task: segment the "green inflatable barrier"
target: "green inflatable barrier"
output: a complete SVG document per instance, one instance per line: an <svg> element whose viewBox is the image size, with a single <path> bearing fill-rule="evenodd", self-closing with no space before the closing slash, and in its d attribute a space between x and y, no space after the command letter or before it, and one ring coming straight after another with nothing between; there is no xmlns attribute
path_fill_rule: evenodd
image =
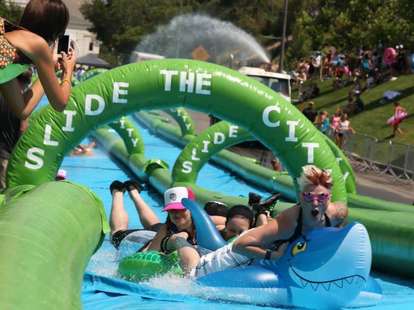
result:
<svg viewBox="0 0 414 310"><path fill-rule="evenodd" d="M31 186L19 186L7 191L3 203L0 207L0 241L2 249L0 253L0 309L17 309L21 310L46 309L81 309L80 291L84 271L91 256L98 247L103 238L103 234L109 230L102 203L92 192L81 186L62 181L46 183L35 188Z"/></svg>
<svg viewBox="0 0 414 310"><path fill-rule="evenodd" d="M82 83L73 89L68 106L63 113L58 113L49 107L44 108L20 140L9 163L8 186L15 186L21 184L40 184L53 178L65 154L77 144L94 128L133 111L166 108L182 105L212 114L241 126L250 132L273 151L282 162L294 179L299 176L303 165L314 164L322 168L331 169L334 181L333 191L333 200L346 201L346 189L341 170L323 135L292 105L280 95L256 81L232 70L216 65L196 61L182 60L157 60L123 66L101 74Z"/></svg>
<svg viewBox="0 0 414 310"><path fill-rule="evenodd" d="M18 76L26 71L29 67L29 65L15 64L9 64L9 65L4 68L5 69L0 69L0 84L2 84L12 80Z"/></svg>
<svg viewBox="0 0 414 310"><path fill-rule="evenodd" d="M124 258L120 262L118 268L118 272L124 277L130 280L137 281L143 281L153 277L169 273L180 275L184 274L179 264L178 255L176 251L168 255L155 251L148 251L146 252L140 252Z"/></svg>

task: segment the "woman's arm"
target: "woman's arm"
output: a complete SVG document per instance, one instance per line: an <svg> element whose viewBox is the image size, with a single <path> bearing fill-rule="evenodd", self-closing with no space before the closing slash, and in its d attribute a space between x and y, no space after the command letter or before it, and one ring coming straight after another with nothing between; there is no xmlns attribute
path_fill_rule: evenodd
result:
<svg viewBox="0 0 414 310"><path fill-rule="evenodd" d="M292 207L278 215L275 220L271 221L267 224L250 230L236 239L233 245L233 250L250 258L263 259L266 255L266 250L274 241L286 239L293 233L294 228L292 224L291 216L294 211ZM270 258L277 258L282 255L287 245L279 247L278 251L273 251Z"/></svg>
<svg viewBox="0 0 414 310"><path fill-rule="evenodd" d="M25 55L32 60L37 69L41 83L50 102L53 108L58 111L63 111L69 99L71 87L71 78L76 58L74 54L69 56L64 55L63 58L64 66L66 70L62 78L62 83L60 84L54 72L55 63L53 59L52 52L44 39L37 35L27 31L20 30L7 33L6 36L10 43Z"/></svg>
<svg viewBox="0 0 414 310"><path fill-rule="evenodd" d="M39 77L50 103L55 110L61 112L65 109L70 96L71 88L71 81L73 70L73 66L66 66L66 71L63 72L61 85L59 82L55 74L55 65L51 51L45 42L42 44L34 45L32 46L34 53L33 62L37 69ZM63 62L69 62L68 56L63 55Z"/></svg>
<svg viewBox="0 0 414 310"><path fill-rule="evenodd" d="M164 224L151 242L146 250L161 251L161 242L167 235L167 228L165 224Z"/></svg>

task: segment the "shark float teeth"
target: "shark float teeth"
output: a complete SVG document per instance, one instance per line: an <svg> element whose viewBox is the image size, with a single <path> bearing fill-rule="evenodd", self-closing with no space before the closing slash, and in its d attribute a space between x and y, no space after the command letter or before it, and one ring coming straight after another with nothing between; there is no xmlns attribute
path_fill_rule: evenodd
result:
<svg viewBox="0 0 414 310"><path fill-rule="evenodd" d="M352 285L350 284L357 285L361 285L364 281L361 277L357 276L353 276L349 277L333 281L319 282L314 282L308 281L300 277L300 281L303 289L310 285L314 291L317 291L320 286L322 286L327 292L331 289L333 285L338 288L343 288L345 284Z"/></svg>
<svg viewBox="0 0 414 310"><path fill-rule="evenodd" d="M341 279L341 280L334 281L333 284L337 286L339 288L343 288L343 284L344 280Z"/></svg>
<svg viewBox="0 0 414 310"><path fill-rule="evenodd" d="M300 279L303 289L304 288L311 282L309 282L301 278Z"/></svg>

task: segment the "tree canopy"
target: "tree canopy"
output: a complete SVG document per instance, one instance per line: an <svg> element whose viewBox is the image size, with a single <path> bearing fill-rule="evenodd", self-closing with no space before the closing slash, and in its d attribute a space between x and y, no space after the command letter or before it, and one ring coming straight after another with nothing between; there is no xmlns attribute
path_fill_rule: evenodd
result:
<svg viewBox="0 0 414 310"><path fill-rule="evenodd" d="M282 36L283 8L284 0L161 0L157 1L143 0L91 0L82 5L81 11L92 24L92 30L103 43L105 52L119 56L129 54L144 36L155 31L159 25L166 25L174 16L191 13L197 13L206 14L216 18L231 22L252 35L262 44L266 46L273 43ZM373 48L379 46L392 46L396 44L403 44L409 48L414 48L414 6L410 0L288 0L288 35L293 36L288 48L288 56L293 60L308 55L311 51L322 50L330 45L344 52L351 52L358 48ZM277 56L279 51L275 50L272 56Z"/></svg>
<svg viewBox="0 0 414 310"><path fill-rule="evenodd" d="M0 0L0 16L14 23L18 23L22 12L22 9L18 6L5 0Z"/></svg>

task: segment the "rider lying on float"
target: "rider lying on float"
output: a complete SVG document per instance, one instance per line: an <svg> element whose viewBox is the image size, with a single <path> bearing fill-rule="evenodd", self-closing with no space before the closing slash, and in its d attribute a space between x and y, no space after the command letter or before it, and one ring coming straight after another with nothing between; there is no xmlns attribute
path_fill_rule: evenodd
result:
<svg viewBox="0 0 414 310"><path fill-rule="evenodd" d="M309 165L304 167L299 180L300 202L294 206L280 213L274 220L263 226L249 230L232 243L224 246L213 252L200 256L196 249L182 237L175 238L173 242L166 242L165 246L169 251L187 248L185 257L180 257L181 263L185 261L181 266L186 274L193 277L198 277L230 268L250 264L253 259L276 260L282 256L289 243L301 236L305 235L313 229L323 227L337 227L342 225L347 216L347 208L344 204L332 203L330 199L331 195L332 179L330 173L315 166Z"/></svg>

